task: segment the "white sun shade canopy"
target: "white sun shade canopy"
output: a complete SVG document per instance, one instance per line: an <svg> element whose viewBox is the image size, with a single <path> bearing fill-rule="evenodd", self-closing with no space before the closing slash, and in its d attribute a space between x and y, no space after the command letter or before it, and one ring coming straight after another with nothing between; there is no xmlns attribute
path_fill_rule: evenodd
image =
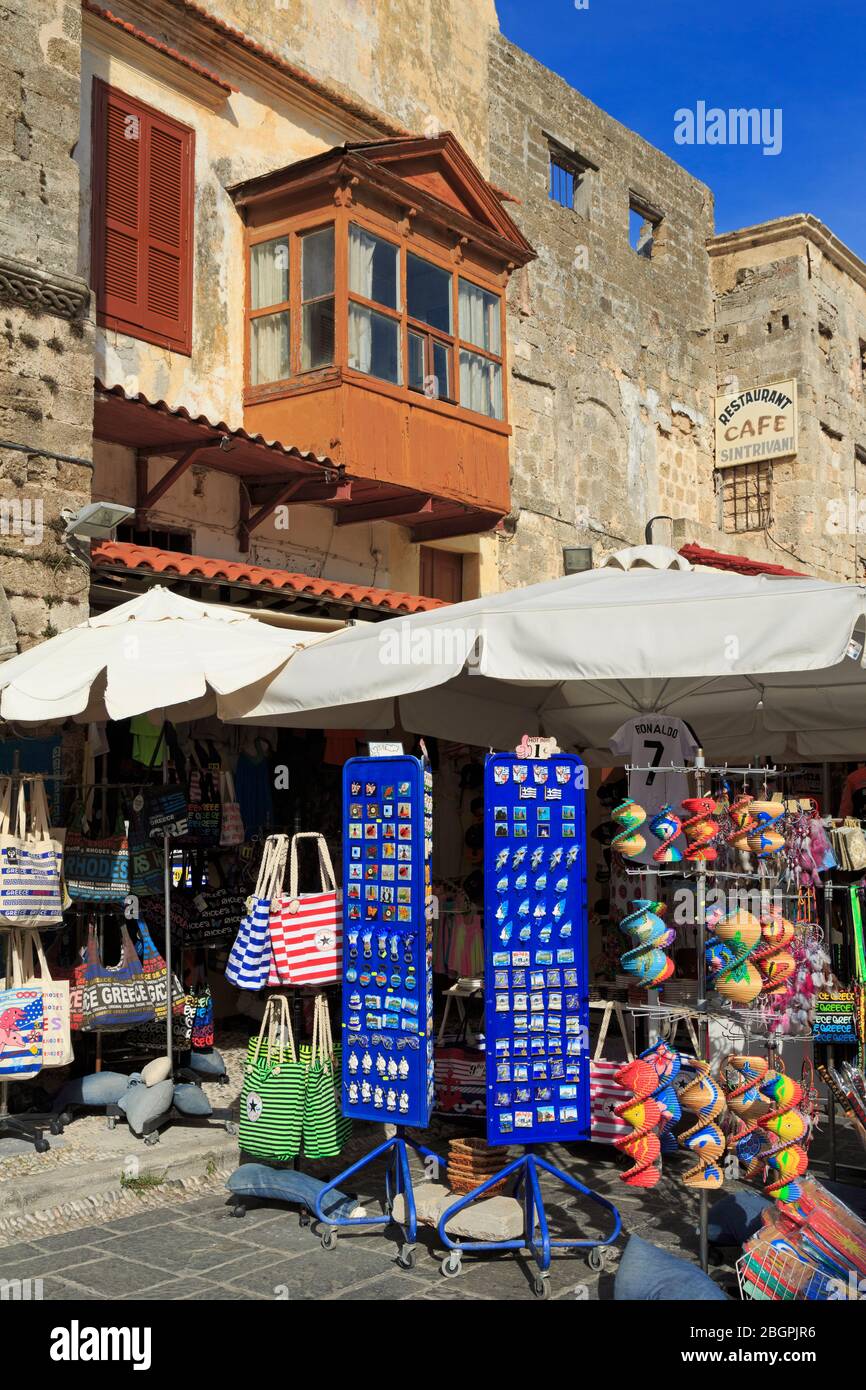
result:
<svg viewBox="0 0 866 1390"><path fill-rule="evenodd" d="M661 712L688 720L710 757L731 761L765 755L793 759L866 757L866 673L863 662L866 588L805 578L747 577L722 572L611 566L379 624L360 624L340 634L340 640L312 647L275 678L244 722L325 727L392 728L399 722L408 731L495 747L513 746L524 732L555 734L563 747L583 749L591 762L610 761L607 742L620 724L640 713Z"/></svg>
<svg viewBox="0 0 866 1390"><path fill-rule="evenodd" d="M270 626L249 615L223 606L203 604L180 596L157 585L143 595L61 633L0 665L0 717L9 722L42 725L72 718L80 722L120 719L150 712L179 721L216 713L225 719L252 707L262 696L270 680L306 648L341 635Z"/></svg>

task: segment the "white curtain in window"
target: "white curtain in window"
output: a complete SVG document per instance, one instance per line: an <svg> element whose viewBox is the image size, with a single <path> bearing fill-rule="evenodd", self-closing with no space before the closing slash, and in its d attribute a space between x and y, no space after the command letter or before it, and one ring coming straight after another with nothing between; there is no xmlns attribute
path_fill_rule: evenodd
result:
<svg viewBox="0 0 866 1390"><path fill-rule="evenodd" d="M502 419L502 393L501 370L499 365L468 351L460 350L460 404L466 408L496 419Z"/></svg>
<svg viewBox="0 0 866 1390"><path fill-rule="evenodd" d="M461 278L459 282L459 330L461 339L498 355L500 351L500 338L499 301L497 297Z"/></svg>
<svg viewBox="0 0 866 1390"><path fill-rule="evenodd" d="M373 262L377 238L352 223L350 227L349 246L349 287L351 291L368 299L373 299Z"/></svg>
<svg viewBox="0 0 866 1390"><path fill-rule="evenodd" d="M372 360L372 316L370 311L350 301L349 308L349 367L365 372L370 372Z"/></svg>
<svg viewBox="0 0 866 1390"><path fill-rule="evenodd" d="M282 312L251 319L250 348L250 380L253 385L268 383L285 379L289 374L289 321L287 313Z"/></svg>
<svg viewBox="0 0 866 1390"><path fill-rule="evenodd" d="M251 307L256 309L286 302L288 298L288 243L284 237L253 245L250 251L250 273Z"/></svg>
<svg viewBox="0 0 866 1390"><path fill-rule="evenodd" d="M368 299L373 298L373 263L376 238L354 224L350 226L349 245L349 286L350 290ZM349 365L355 369L366 372L370 372L372 357L372 326L370 312L350 302L349 311Z"/></svg>

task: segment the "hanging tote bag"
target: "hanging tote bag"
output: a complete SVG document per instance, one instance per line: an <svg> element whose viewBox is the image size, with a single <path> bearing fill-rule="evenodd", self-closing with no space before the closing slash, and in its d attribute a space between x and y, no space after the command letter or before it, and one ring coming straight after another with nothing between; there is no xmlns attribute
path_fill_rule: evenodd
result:
<svg viewBox="0 0 866 1390"><path fill-rule="evenodd" d="M185 788L178 784L166 782L160 785L146 787L141 796L141 806L137 797L133 807L141 817L143 827L149 838L160 841L167 835L172 838L183 838L187 832L187 800ZM155 768L168 726L164 723L154 748L149 767L151 771ZM173 755L176 769L179 755L175 740Z"/></svg>
<svg viewBox="0 0 866 1390"><path fill-rule="evenodd" d="M149 836L145 815L143 794L138 794L128 807L129 830L128 839L129 861L129 892L140 898L161 895L164 891L164 857L162 844Z"/></svg>
<svg viewBox="0 0 866 1390"><path fill-rule="evenodd" d="M208 984L204 983L191 993L195 1009L191 1032L191 1047L193 1051L206 1052L212 1050L214 1042L214 1011L212 995Z"/></svg>
<svg viewBox="0 0 866 1390"><path fill-rule="evenodd" d="M80 1027L82 1031L122 1029L154 1020L154 1009L149 998L142 967L126 927L121 923L121 956L116 967L105 967L100 957L95 924L89 927L85 962L75 969L73 984L81 986ZM76 1015L73 1007L72 1026L76 1023Z"/></svg>
<svg viewBox="0 0 866 1390"><path fill-rule="evenodd" d="M64 856L64 878L70 897L76 901L121 905L129 892L129 845L121 824L120 833L96 838L89 836L87 822L81 814L77 829L67 831Z"/></svg>
<svg viewBox="0 0 866 1390"><path fill-rule="evenodd" d="M312 1045L304 1061L308 1064L303 1113L303 1135L304 1155L309 1158L335 1157L340 1153L351 1134L352 1124L341 1112L340 1069L333 1042L328 1005L324 995L319 995L315 998ZM382 1084L386 1109L389 1101L392 1115L397 1116L397 1090L383 1079Z"/></svg>
<svg viewBox="0 0 866 1390"><path fill-rule="evenodd" d="M12 932L7 941L7 976L6 987L0 989L0 1080L26 1079L37 1074L43 1066L43 998L41 986L24 986L20 935Z"/></svg>
<svg viewBox="0 0 866 1390"><path fill-rule="evenodd" d="M185 838L187 844L203 847L219 845L221 834L221 802L216 775L212 765L208 761L207 752L199 744L194 751L192 766L189 773L187 788L187 833Z"/></svg>
<svg viewBox="0 0 866 1390"><path fill-rule="evenodd" d="M330 856L324 836L315 832L302 832L291 837L289 894L281 898L279 911L271 915L271 941L273 960L269 983L298 985L303 984L318 985L335 982L340 978L342 962L342 894L337 890ZM309 838L316 842L319 860L320 891L301 895L298 890L298 841Z"/></svg>
<svg viewBox="0 0 866 1390"><path fill-rule="evenodd" d="M168 975L166 963L157 948L144 921L139 920L137 926L138 935L137 954L142 966L144 984L149 1002L153 1008L155 1022L164 1022L167 1015L167 985ZM185 1010L185 992L180 981L173 975L172 1002L173 1015L178 1018L183 1018Z"/></svg>
<svg viewBox="0 0 866 1390"><path fill-rule="evenodd" d="M307 1068L297 1057L290 1021L288 1001L282 995L268 999L259 1035L249 1040L241 1097L238 1136L239 1148L249 1155L277 1161L288 1161L300 1153Z"/></svg>
<svg viewBox="0 0 866 1390"><path fill-rule="evenodd" d="M271 960L271 942L269 924L272 896L279 897L285 866L288 844L287 836L277 835L266 840L254 893L249 902L248 911L242 920L226 966L226 978L240 989L257 991L267 985Z"/></svg>
<svg viewBox="0 0 866 1390"><path fill-rule="evenodd" d="M0 780L0 927L47 927L61 924L63 908L60 878L62 850L59 840L52 837L48 817L48 809L42 777L34 777L30 782L30 816L28 821L24 782L20 783L17 797L15 827L11 824L12 779L7 777Z"/></svg>
<svg viewBox="0 0 866 1390"><path fill-rule="evenodd" d="M52 979L50 970L40 936L36 931L21 932L21 957L25 989L41 990L43 1001L43 1068L68 1066L74 1059L70 1028L70 1013L69 982L64 979ZM35 973L34 952L39 965L39 975Z"/></svg>
<svg viewBox="0 0 866 1390"><path fill-rule="evenodd" d="M225 848L238 846L244 842L245 832L240 806L237 800L232 772L228 770L221 770L220 777L221 814L219 846Z"/></svg>

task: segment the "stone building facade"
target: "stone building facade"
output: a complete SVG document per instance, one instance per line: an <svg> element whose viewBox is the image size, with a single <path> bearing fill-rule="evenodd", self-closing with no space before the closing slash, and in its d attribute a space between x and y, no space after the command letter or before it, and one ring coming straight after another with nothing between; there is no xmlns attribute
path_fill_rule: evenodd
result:
<svg viewBox="0 0 866 1390"><path fill-rule="evenodd" d="M0 61L2 120L0 127L0 585L0 653L26 647L88 616L88 576L61 545L63 507L74 511L90 500L93 399L93 328L89 285L79 269L78 219L79 175L74 153L79 133L81 18L79 5L61 0L14 0L5 6Z"/></svg>
<svg viewBox="0 0 866 1390"><path fill-rule="evenodd" d="M595 565L610 551L641 541L647 520L662 515L654 537L836 578L860 578L866 552L866 266L813 217L799 216L715 236L712 191L503 37L492 0L365 0L323 6L310 0L139 0L104 8L93 0L13 0L5 9L3 71L0 397L0 585L0 652L27 645L81 618L88 581L60 542L60 507L75 509L92 496L131 503L159 485L176 459L93 434L94 384L239 430L244 425L244 227L230 190L245 181L341 146L451 130L538 256L512 274L507 293L510 510L495 527L432 537L425 549L460 562L455 598L562 574L565 549L590 548ZM195 132L193 335L189 354L97 323L92 296L92 97L101 81ZM424 593L424 559L414 530L389 518L344 527L322 506L296 506L287 532L261 525L242 554L237 479L193 466L148 507L147 526L189 552L350 584ZM720 473L713 457L715 396L791 378L798 383L799 446L796 458ZM40 503L44 527L24 529Z"/></svg>

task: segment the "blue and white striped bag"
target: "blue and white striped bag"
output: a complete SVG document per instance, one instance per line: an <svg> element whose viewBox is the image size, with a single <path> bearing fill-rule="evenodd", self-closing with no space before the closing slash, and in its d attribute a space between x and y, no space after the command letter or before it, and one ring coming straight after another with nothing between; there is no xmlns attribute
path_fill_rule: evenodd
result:
<svg viewBox="0 0 866 1390"><path fill-rule="evenodd" d="M243 918L226 966L226 978L240 989L257 991L267 986L271 960L270 914L272 901L278 900L281 893L289 842L285 834L268 837L265 843L256 886L247 914Z"/></svg>
<svg viewBox="0 0 866 1390"><path fill-rule="evenodd" d="M35 776L21 780L18 791L15 828L11 823L12 778L7 777L0 780L0 927L7 928L56 926L61 924L63 913L61 882L62 847L59 840L52 837L48 816L48 808L42 777ZM29 816L25 794L25 782L30 787Z"/></svg>

